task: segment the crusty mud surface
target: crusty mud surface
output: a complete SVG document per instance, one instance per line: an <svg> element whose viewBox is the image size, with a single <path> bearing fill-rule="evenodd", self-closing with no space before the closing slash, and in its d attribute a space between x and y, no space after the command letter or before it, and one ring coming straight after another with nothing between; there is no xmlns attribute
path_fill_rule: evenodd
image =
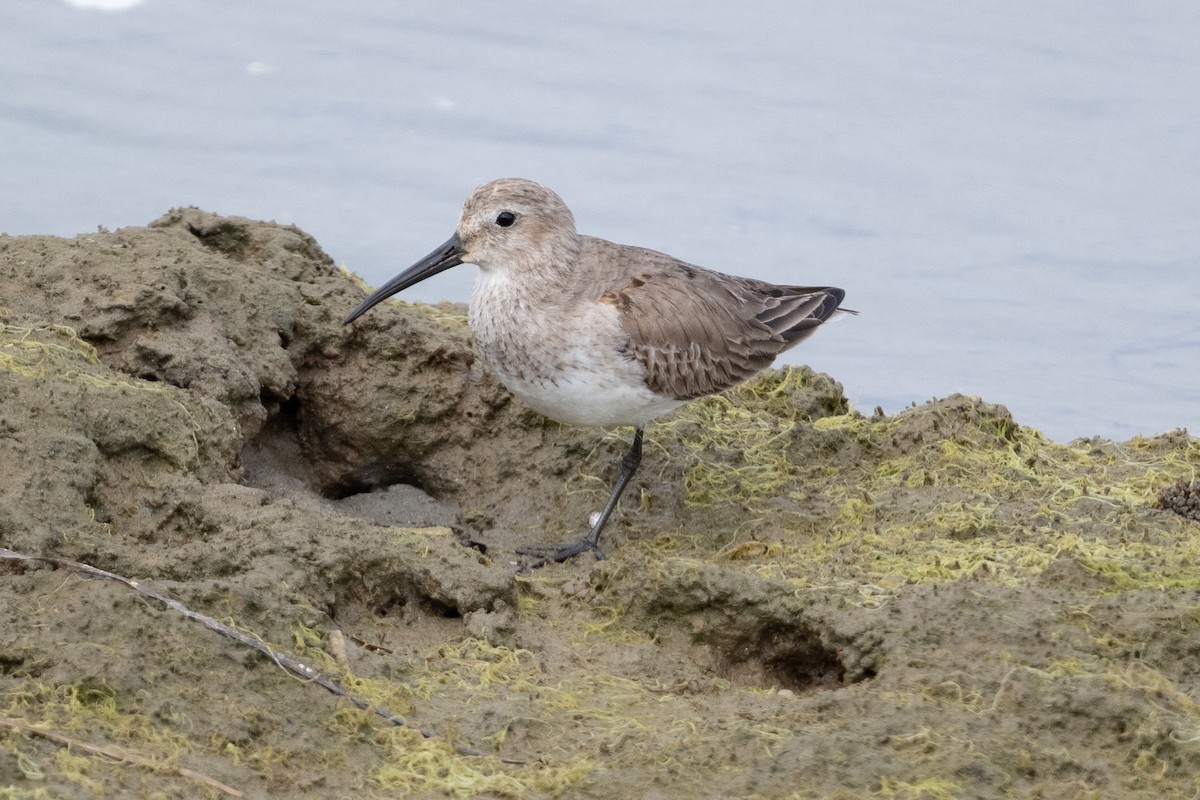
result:
<svg viewBox="0 0 1200 800"><path fill-rule="evenodd" d="M605 538L609 557L521 572L520 545L577 538L606 496L631 432L564 428L523 407L474 359L462 307L384 304L348 328L339 323L363 296L363 287L298 229L184 209L142 227L75 238L0 236L0 548L84 563L132 578L325 673L354 694L409 721L400 727L281 669L274 661L121 584L43 562L0 559L0 797L545 798L1192 798L1200 796L1200 528L1194 513L1200 442L1180 431L1119 443L1096 439L1056 445L979 398L952 395L889 417L852 413L836 381L807 370L774 371L720 397L704 399L648 428L645 461Z"/></svg>

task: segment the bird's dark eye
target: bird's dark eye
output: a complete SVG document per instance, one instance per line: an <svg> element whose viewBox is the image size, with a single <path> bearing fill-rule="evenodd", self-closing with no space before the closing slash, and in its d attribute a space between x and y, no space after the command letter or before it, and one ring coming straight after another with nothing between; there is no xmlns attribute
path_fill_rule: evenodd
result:
<svg viewBox="0 0 1200 800"><path fill-rule="evenodd" d="M515 222L517 218L513 212L507 211L501 211L496 218L496 224L501 227L506 228L511 227Z"/></svg>

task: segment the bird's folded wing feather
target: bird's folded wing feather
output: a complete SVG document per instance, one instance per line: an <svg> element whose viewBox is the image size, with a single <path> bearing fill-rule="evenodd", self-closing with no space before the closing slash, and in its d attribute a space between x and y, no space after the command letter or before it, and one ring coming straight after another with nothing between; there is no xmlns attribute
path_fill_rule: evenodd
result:
<svg viewBox="0 0 1200 800"><path fill-rule="evenodd" d="M644 365L647 387L660 394L686 400L725 390L769 366L778 354L805 339L836 310L845 293L832 287L786 287L721 274L679 263L666 269L620 279L619 285L603 294L600 301L614 305L627 338L626 355Z"/></svg>

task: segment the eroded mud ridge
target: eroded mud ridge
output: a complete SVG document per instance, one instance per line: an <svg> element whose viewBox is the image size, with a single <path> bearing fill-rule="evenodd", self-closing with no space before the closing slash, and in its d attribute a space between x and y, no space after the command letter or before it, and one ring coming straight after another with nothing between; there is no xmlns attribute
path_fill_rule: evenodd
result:
<svg viewBox="0 0 1200 800"><path fill-rule="evenodd" d="M563 428L522 407L474 360L461 307L389 304L347 329L339 324L363 290L301 230L183 209L141 227L75 238L0 236L0 548L81 561L128 576L322 669L361 696L439 734L428 740L283 673L274 663L119 585L29 563L0 560L0 797L150 797L353 797L1006 798L1195 797L1199 792L1200 526L1192 510L1200 442L1180 431L1119 443L1096 439L1058 445L1014 421L1003 407L958 395L886 417L852 413L836 381L804 369L774 372L650 426L643 466L609 533L609 558L517 574L516 546L574 537L606 494L629 433ZM109 758L69 741L132 755Z"/></svg>

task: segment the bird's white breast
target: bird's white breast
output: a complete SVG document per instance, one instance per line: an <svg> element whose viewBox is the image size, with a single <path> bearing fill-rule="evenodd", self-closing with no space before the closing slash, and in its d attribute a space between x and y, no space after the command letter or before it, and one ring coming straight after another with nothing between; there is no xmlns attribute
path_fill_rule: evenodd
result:
<svg viewBox="0 0 1200 800"><path fill-rule="evenodd" d="M643 368L621 352L625 337L613 306L597 302L574 304L571 315L554 303L537 302L517 283L501 272L481 270L470 299L469 321L478 353L511 392L537 412L567 424L598 426L641 425L683 404L677 400L654 393L645 385Z"/></svg>

